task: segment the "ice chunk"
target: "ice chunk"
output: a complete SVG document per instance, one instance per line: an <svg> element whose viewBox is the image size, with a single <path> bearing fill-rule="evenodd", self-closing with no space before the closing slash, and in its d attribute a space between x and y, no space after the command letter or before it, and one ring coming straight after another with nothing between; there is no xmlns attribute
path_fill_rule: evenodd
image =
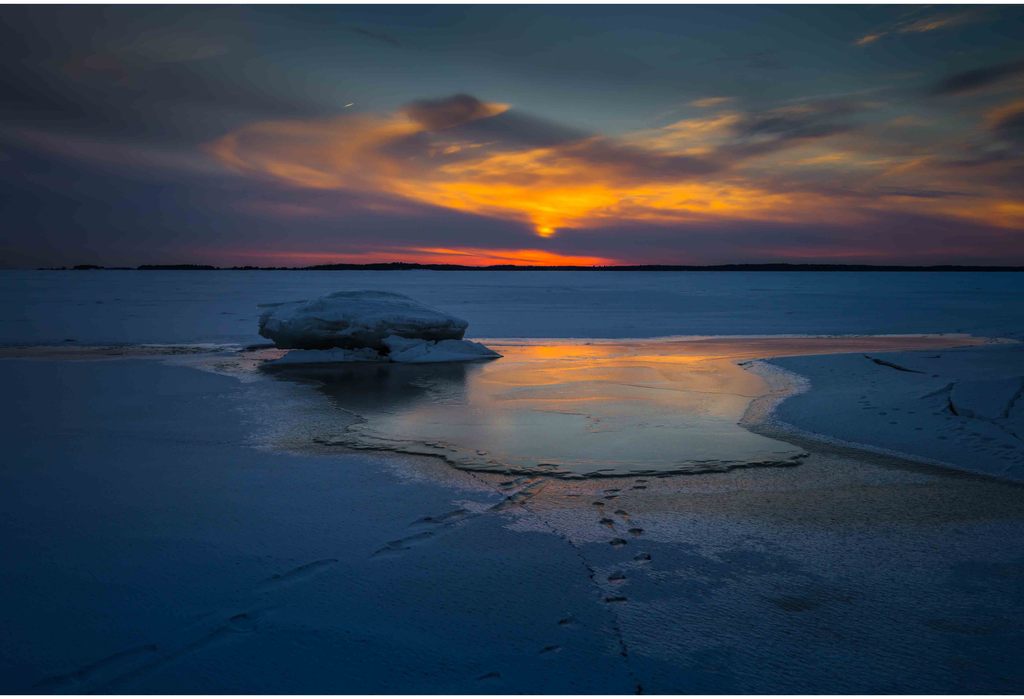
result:
<svg viewBox="0 0 1024 699"><path fill-rule="evenodd" d="M384 339L391 336L428 341L462 340L468 322L429 307L401 294L376 291L342 291L313 300L264 305L259 321L259 335L272 340L278 348L319 350L335 348L356 349L362 348L385 349Z"/></svg>
<svg viewBox="0 0 1024 699"><path fill-rule="evenodd" d="M267 366L301 365L331 363L370 362L422 363L461 362L499 358L501 355L479 343L465 340L444 340L435 342L403 338L398 336L390 336L383 341L391 352L387 355L372 348L349 349L337 348L318 350L291 350L278 359L265 362Z"/></svg>
<svg viewBox="0 0 1024 699"><path fill-rule="evenodd" d="M389 357L393 362L411 363L462 362L499 358L500 355L482 344L466 340L449 340L431 341L415 340L397 336L389 336L383 341L389 350Z"/></svg>

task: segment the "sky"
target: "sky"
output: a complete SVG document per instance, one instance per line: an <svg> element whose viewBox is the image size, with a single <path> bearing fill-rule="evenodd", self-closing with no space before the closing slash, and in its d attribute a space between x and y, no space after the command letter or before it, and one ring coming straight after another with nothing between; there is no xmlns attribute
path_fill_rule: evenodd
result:
<svg viewBox="0 0 1024 699"><path fill-rule="evenodd" d="M418 262L472 264L700 264L786 262L901 264L1024 264L1024 6L700 6L586 5L565 6L2 6L0 12L0 266L187 264L299 266L335 262Z"/></svg>

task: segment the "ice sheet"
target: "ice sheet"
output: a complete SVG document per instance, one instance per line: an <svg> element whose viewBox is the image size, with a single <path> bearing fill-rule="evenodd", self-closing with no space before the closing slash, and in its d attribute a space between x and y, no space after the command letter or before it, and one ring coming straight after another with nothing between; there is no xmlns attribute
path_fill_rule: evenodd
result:
<svg viewBox="0 0 1024 699"><path fill-rule="evenodd" d="M964 332L982 336L1023 336L1024 275L1012 273L792 273L411 272L131 271L48 272L0 270L0 344L63 343L67 338L82 344L211 342L249 344L265 341L257 335L257 304L316 297L338 290L374 289L401 293L470 322L470 338L636 338L678 335L865 334Z"/></svg>

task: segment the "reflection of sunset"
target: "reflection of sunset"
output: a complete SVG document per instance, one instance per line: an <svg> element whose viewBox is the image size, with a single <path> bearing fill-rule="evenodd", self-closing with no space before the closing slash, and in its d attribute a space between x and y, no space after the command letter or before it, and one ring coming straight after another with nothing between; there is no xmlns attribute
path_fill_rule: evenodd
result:
<svg viewBox="0 0 1024 699"><path fill-rule="evenodd" d="M770 392L765 380L737 364L743 359L790 355L934 348L976 344L981 341L965 336L942 336L669 338L661 340L603 340L582 342L569 340L487 341L504 358L438 375L436 367L394 364L352 370L352 382L385 373L393 393L381 393L371 405L361 402L356 412L366 420L350 426L337 442L349 446L435 454L462 468L567 475L718 470L744 465L793 463L799 452L790 445L760 436L739 426L752 400ZM329 390L342 409L360 393L343 380L332 382Z"/></svg>

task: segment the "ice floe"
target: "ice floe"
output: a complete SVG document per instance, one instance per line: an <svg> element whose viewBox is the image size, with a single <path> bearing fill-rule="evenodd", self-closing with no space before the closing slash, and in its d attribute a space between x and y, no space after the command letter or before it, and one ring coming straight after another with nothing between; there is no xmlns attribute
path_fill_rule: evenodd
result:
<svg viewBox="0 0 1024 699"><path fill-rule="evenodd" d="M295 349L370 348L386 350L385 339L392 336L429 341L461 340L468 325L465 321L424 305L404 295L379 291L341 291L312 300L260 305L263 310L259 319L259 334L274 342L278 348Z"/></svg>
<svg viewBox="0 0 1024 699"><path fill-rule="evenodd" d="M377 362L428 363L473 361L496 358L500 356L482 344L462 339L468 324L463 320L429 307L401 294L376 291L345 291L331 294L315 300L263 305L259 323L259 334L274 341L276 347L293 350L270 364L276 365L351 362Z"/></svg>

